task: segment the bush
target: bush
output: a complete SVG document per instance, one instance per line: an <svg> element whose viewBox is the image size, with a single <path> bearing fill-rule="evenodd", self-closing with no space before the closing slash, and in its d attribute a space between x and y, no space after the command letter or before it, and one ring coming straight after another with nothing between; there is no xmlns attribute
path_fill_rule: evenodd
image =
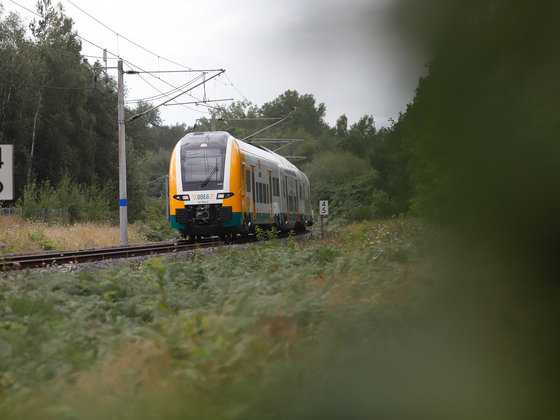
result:
<svg viewBox="0 0 560 420"><path fill-rule="evenodd" d="M165 214L165 211L159 203L153 202L152 204L148 205L142 214L142 222L139 222L138 224L143 235L150 241L160 241L178 239L180 235L178 230L171 228L170 224Z"/></svg>
<svg viewBox="0 0 560 420"><path fill-rule="evenodd" d="M374 172L353 179L347 182L338 184L332 183L315 189L314 194L317 198L313 200L317 203L319 199L324 199L329 200L329 216L336 218L340 218L349 221L373 220L391 217L395 211L393 204L388 194L384 190L376 188L377 180L377 176Z"/></svg>
<svg viewBox="0 0 560 420"><path fill-rule="evenodd" d="M46 218L47 222L55 218L59 221L71 223L89 221L104 221L116 219L116 215L109 210L109 200L105 198L106 194L105 190L95 185L88 185L78 184L66 173L57 187L52 186L49 180L42 181L39 185L34 178L29 177L23 192L23 197L15 204L23 208L23 218L28 219ZM64 209L64 212L58 212L58 217L45 210Z"/></svg>

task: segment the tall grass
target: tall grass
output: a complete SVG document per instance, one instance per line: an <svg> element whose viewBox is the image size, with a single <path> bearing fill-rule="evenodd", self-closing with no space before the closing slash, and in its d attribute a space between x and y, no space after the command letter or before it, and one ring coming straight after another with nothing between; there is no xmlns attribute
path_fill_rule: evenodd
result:
<svg viewBox="0 0 560 420"><path fill-rule="evenodd" d="M119 227L111 224L105 223L88 222L71 224L64 224L44 223L18 219L6 216L0 216L0 241L3 245L2 252L9 253L46 250L50 249L65 250L75 250L95 247L116 245L120 244ZM139 225L130 225L129 230L129 243L140 243L149 241L144 234L144 229Z"/></svg>

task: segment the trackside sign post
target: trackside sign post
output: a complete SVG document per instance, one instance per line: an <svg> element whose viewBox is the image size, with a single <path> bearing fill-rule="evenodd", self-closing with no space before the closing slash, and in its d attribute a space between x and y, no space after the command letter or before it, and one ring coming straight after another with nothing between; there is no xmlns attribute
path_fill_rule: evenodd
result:
<svg viewBox="0 0 560 420"><path fill-rule="evenodd" d="M323 222L325 218L328 214L328 200L320 200L319 203L319 212L320 216L321 224L322 237L324 237L324 227Z"/></svg>
<svg viewBox="0 0 560 420"><path fill-rule="evenodd" d="M319 203L320 215L321 217L329 215L328 214L328 200L320 200Z"/></svg>
<svg viewBox="0 0 560 420"><path fill-rule="evenodd" d="M1 144L0 147L0 200L13 200L13 155L14 145Z"/></svg>

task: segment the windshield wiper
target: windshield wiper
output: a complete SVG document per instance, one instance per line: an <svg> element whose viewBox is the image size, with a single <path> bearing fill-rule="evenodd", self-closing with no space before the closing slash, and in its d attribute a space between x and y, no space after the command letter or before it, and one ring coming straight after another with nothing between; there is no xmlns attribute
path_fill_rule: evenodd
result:
<svg viewBox="0 0 560 420"><path fill-rule="evenodd" d="M218 172L218 168L217 166L212 169L212 170L208 175L204 181L201 185L201 188L204 188L209 182L214 174Z"/></svg>

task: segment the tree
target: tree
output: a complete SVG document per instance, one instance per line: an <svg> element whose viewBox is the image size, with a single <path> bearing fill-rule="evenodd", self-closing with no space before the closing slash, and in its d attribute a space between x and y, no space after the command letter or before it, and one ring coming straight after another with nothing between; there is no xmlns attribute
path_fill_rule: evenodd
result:
<svg viewBox="0 0 560 420"><path fill-rule="evenodd" d="M344 114L337 119L335 131L335 135L340 138L343 138L347 136L348 132L348 120L347 116Z"/></svg>
<svg viewBox="0 0 560 420"><path fill-rule="evenodd" d="M347 135L342 137L340 141L340 145L343 150L346 150L358 156L363 156L371 143L375 140L376 130L373 116L364 115L357 123L353 124L347 132ZM338 126L337 131L338 133Z"/></svg>
<svg viewBox="0 0 560 420"><path fill-rule="evenodd" d="M32 169L40 178L50 179L56 184L66 170L75 175L79 183L94 177L94 151L92 135L93 117L84 109L87 100L86 91L94 90L92 74L86 71L81 62L81 45L72 28L72 21L64 15L60 5L57 10L51 5L50 0L41 0L37 5L41 19L32 23L31 27L42 66L42 70L37 81L40 86L40 113L38 114L32 160Z"/></svg>
<svg viewBox="0 0 560 420"><path fill-rule="evenodd" d="M0 140L4 143L11 143L15 145L14 160L15 189L20 192L23 187L30 162L30 154L34 125L34 117L40 107L36 75L41 69L36 48L29 42L20 18L16 14L12 13L5 18L0 14L1 19L0 26Z"/></svg>
<svg viewBox="0 0 560 420"><path fill-rule="evenodd" d="M314 137L319 137L328 126L324 121L326 110L326 106L322 103L316 106L314 95L306 94L300 96L297 91L288 90L272 101L264 104L261 108L261 115L264 117L289 118L284 126L283 131L295 131L301 127L310 135Z"/></svg>

